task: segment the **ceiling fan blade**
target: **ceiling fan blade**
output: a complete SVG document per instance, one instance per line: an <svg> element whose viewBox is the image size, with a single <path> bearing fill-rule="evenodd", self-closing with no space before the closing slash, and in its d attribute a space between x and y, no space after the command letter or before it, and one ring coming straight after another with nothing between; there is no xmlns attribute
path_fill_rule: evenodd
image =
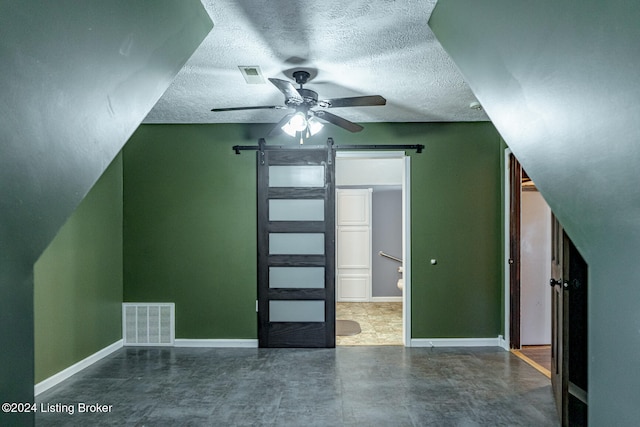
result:
<svg viewBox="0 0 640 427"><path fill-rule="evenodd" d="M357 132L362 131L363 127L357 124L347 120L343 118L328 112L320 110L321 111L313 111L314 115L328 122L343 128L351 132Z"/></svg>
<svg viewBox="0 0 640 427"><path fill-rule="evenodd" d="M363 96L355 97L339 98L324 100L317 102L321 107L332 108L343 107L366 106L377 106L386 104L386 99L379 95L374 95L370 96Z"/></svg>
<svg viewBox="0 0 640 427"><path fill-rule="evenodd" d="M272 128L268 134L268 136L275 136L281 133L282 131L282 126L284 126L291 118L295 113L291 113L286 115Z"/></svg>
<svg viewBox="0 0 640 427"><path fill-rule="evenodd" d="M245 110L266 109L288 109L288 107L282 106L253 106L251 107L243 107L221 108L215 108L210 110L213 112L219 112L232 111Z"/></svg>
<svg viewBox="0 0 640 427"><path fill-rule="evenodd" d="M295 103L302 104L304 101L293 84L291 82L279 79L273 78L269 78L269 81L277 87L285 96L286 101L294 101Z"/></svg>

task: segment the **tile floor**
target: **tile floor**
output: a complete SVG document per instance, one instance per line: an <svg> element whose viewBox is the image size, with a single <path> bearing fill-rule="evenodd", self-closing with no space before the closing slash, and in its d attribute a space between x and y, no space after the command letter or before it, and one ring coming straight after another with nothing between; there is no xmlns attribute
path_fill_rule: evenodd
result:
<svg viewBox="0 0 640 427"><path fill-rule="evenodd" d="M38 404L63 404L74 407L74 413L36 413L36 426L357 426L559 426L549 380L533 368L508 352L498 348L407 348L399 346L356 346L331 349L123 348L37 397ZM111 405L111 411L103 413L78 413L79 403Z"/></svg>
<svg viewBox="0 0 640 427"><path fill-rule="evenodd" d="M338 302L336 310L336 319L349 320L353 320L358 322L362 330L360 334L349 336L340 336L336 337L336 345L341 346L364 345L364 346L377 345L403 345L402 330L402 302L384 302L376 303L372 302L360 303L352 303Z"/></svg>

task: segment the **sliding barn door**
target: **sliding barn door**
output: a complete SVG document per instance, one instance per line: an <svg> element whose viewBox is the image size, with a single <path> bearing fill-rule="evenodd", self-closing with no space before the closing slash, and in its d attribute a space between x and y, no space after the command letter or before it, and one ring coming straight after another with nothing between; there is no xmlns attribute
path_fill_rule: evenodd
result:
<svg viewBox="0 0 640 427"><path fill-rule="evenodd" d="M335 249L334 176L335 154L332 146L270 147L262 143L257 153L258 200L258 299L259 347L335 347L335 290L334 279Z"/></svg>

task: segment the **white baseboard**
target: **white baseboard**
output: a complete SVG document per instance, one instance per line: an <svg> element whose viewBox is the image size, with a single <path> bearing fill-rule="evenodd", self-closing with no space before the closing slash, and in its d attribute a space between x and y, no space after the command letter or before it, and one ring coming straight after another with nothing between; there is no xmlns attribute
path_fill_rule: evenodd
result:
<svg viewBox="0 0 640 427"><path fill-rule="evenodd" d="M106 347L78 362L42 381L34 386L34 395L36 396L65 380L103 358L123 347L123 340L121 339Z"/></svg>
<svg viewBox="0 0 640 427"><path fill-rule="evenodd" d="M498 338L499 342L499 346L503 348L504 350L509 351L510 351L510 347L509 342L506 341L502 335L499 335Z"/></svg>
<svg viewBox="0 0 640 427"><path fill-rule="evenodd" d="M258 339L175 339L174 344L175 347L207 347L230 348L258 348Z"/></svg>
<svg viewBox="0 0 640 427"><path fill-rule="evenodd" d="M388 297L373 297L371 298L371 302L403 302L403 297L401 296L390 296Z"/></svg>
<svg viewBox="0 0 640 427"><path fill-rule="evenodd" d="M427 338L412 339L410 347L501 347L499 337L496 338L435 338L431 339Z"/></svg>

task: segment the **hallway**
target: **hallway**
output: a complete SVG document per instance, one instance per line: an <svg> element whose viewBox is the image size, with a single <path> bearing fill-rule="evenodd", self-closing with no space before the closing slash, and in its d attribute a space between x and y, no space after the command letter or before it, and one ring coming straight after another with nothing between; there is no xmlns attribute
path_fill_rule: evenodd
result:
<svg viewBox="0 0 640 427"><path fill-rule="evenodd" d="M198 426L223 425L299 426L304 425L334 426L511 425L555 426L558 422L549 380L534 369L508 352L495 348L443 348L363 347L329 349L149 348L124 348L37 397L38 404L65 404L75 410L60 413L40 412L36 413L36 424L40 426L95 425L157 426L190 425ZM78 413L78 403L112 405L109 413Z"/></svg>

